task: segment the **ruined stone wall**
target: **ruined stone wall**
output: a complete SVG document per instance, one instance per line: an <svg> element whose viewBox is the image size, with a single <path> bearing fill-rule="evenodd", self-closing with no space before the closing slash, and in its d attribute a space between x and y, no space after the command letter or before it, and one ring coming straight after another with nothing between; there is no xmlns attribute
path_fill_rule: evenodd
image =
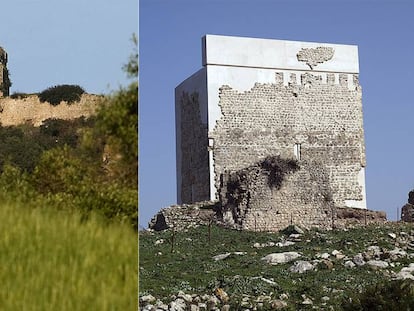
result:
<svg viewBox="0 0 414 311"><path fill-rule="evenodd" d="M9 76L7 68L7 54L4 49L0 47L0 98L4 96L8 96L9 94L10 83Z"/></svg>
<svg viewBox="0 0 414 311"><path fill-rule="evenodd" d="M263 231L279 231L293 224L309 229L315 227L324 229L343 228L355 225L365 225L371 223L379 223L387 221L385 213L369 211L365 209L345 208L336 207L332 199L332 191L330 187L328 172L318 162L305 160L298 162L298 166L290 164L291 160L287 161L277 157L275 162L279 169L272 173L262 164L272 157L267 157L266 159L244 169L234 172L226 172L221 175L220 190L220 207L218 211L218 217L226 226L242 230Z"/></svg>
<svg viewBox="0 0 414 311"><path fill-rule="evenodd" d="M63 102L58 105L54 106L46 102L41 103L37 95L33 95L20 99L13 99L9 97L0 98L0 124L3 126L19 125L20 124L29 123L39 127L45 119L54 118L68 120L81 117L82 116L88 117L94 114L102 98L102 96L87 94L83 94L80 101L75 103L69 104Z"/></svg>
<svg viewBox="0 0 414 311"><path fill-rule="evenodd" d="M183 92L181 96L180 103L181 133L180 138L181 140L179 148L184 151L181 158L181 201L184 203L203 201L209 199L209 168L207 124L203 123L201 118L199 98L197 92L190 93Z"/></svg>
<svg viewBox="0 0 414 311"><path fill-rule="evenodd" d="M402 207L401 214L401 220L405 222L414 222L414 190L411 190L408 195L408 202Z"/></svg>
<svg viewBox="0 0 414 311"><path fill-rule="evenodd" d="M358 177L365 164L364 137L362 122L361 90L357 74L338 74L336 79L334 73L302 73L298 84L296 74L290 74L290 84L284 85L283 73L275 71L275 83L262 84L256 83L253 88L245 92L239 92L224 84L220 90L220 106L222 114L209 136L214 139L214 167L216 178L215 182L216 188L220 189L220 175L227 171L237 171L247 167L270 155L278 155L286 159L298 158L302 168L301 173L294 177L284 191L289 199L280 198L288 209L306 202L292 202L291 198L307 196L313 188L309 177L315 171L324 171L327 177L326 183L331 192L333 204L338 207L345 207L348 200L363 201L363 188L358 181ZM276 201L274 196L266 196L270 201L260 203L273 209Z"/></svg>
<svg viewBox="0 0 414 311"><path fill-rule="evenodd" d="M149 221L149 228L158 231L169 229L178 230L182 230L195 227L201 225L208 225L211 221L215 220L217 202L204 201L193 204L173 205L162 209Z"/></svg>

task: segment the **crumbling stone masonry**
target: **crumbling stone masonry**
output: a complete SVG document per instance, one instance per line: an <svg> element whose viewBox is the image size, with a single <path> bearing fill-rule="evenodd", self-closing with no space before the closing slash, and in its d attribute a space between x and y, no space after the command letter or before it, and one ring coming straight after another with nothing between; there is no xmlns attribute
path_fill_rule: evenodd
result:
<svg viewBox="0 0 414 311"><path fill-rule="evenodd" d="M210 200L219 200L221 205L220 215L228 224L242 229L279 230L292 222L309 227L316 226L329 227L338 208L366 208L365 187L365 154L362 105L357 46L217 36L206 35L203 39L203 68L179 85L176 90L177 172L177 199L179 204ZM283 179L277 187L268 186L269 173L262 166L267 160L278 158L279 164L296 162L298 168L283 173ZM232 181L245 178L239 188L231 189ZM231 200L233 194L239 199Z"/></svg>
<svg viewBox="0 0 414 311"><path fill-rule="evenodd" d="M10 89L11 84L7 67L7 54L5 50L1 47L0 48L0 97L7 96L9 96L9 87Z"/></svg>
<svg viewBox="0 0 414 311"><path fill-rule="evenodd" d="M401 212L401 220L405 222L414 222L414 190L412 190L409 192L408 199L408 203L403 206Z"/></svg>
<svg viewBox="0 0 414 311"><path fill-rule="evenodd" d="M193 204L173 205L162 209L149 221L149 228L153 230L158 231L169 229L178 231L196 227L200 225L208 225L213 222L217 223L216 213L217 215L218 206L217 202L204 201Z"/></svg>

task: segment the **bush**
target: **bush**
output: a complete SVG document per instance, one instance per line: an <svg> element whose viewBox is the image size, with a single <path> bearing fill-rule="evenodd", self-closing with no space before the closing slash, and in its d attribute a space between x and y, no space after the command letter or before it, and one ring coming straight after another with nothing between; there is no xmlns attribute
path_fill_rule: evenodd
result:
<svg viewBox="0 0 414 311"><path fill-rule="evenodd" d="M44 152L31 176L31 180L35 189L40 193L48 197L50 201L51 205L76 209L88 215L93 211L99 213L109 219L116 219L130 224L133 228L137 229L137 193L135 189L128 188L118 182L114 181L105 182L99 163L88 163L77 154L76 150L72 149L66 145L60 148L55 148Z"/></svg>
<svg viewBox="0 0 414 311"><path fill-rule="evenodd" d="M70 120L49 119L44 121L40 127L37 127L27 124L16 126L0 127L0 172L3 164L7 162L26 172L32 172L43 151L49 150L56 147L61 147L65 145L75 148L77 147L85 129L93 127L94 122L94 118L85 119L84 117L76 119ZM100 150L92 150L94 156L96 160L100 155Z"/></svg>
<svg viewBox="0 0 414 311"><path fill-rule="evenodd" d="M342 304L343 310L347 311L370 310L411 310L414 305L414 281L407 279L408 280L388 281L384 282L370 287L364 292L358 296L350 298Z"/></svg>
<svg viewBox="0 0 414 311"><path fill-rule="evenodd" d="M41 102L48 102L54 106L58 105L61 101L65 101L69 104L70 103L77 102L80 100L81 96L85 92L83 88L77 85L58 85L49 88L43 91L39 94L39 98Z"/></svg>
<svg viewBox="0 0 414 311"><path fill-rule="evenodd" d="M19 92L15 92L9 96L11 97L9 98L16 99L23 99L29 97L31 94Z"/></svg>

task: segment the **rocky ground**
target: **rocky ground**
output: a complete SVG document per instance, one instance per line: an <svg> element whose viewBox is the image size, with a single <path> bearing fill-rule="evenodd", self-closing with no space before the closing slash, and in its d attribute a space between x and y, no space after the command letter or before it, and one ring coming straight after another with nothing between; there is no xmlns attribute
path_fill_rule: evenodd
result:
<svg viewBox="0 0 414 311"><path fill-rule="evenodd" d="M398 223L390 223L379 226L328 231L306 230L293 226L278 234L273 233L243 232L219 228L200 227L182 232L165 231L161 232L140 232L140 294L139 301L141 310L189 310L193 311L202 310L339 310L342 303L353 298L367 287L382 281L389 281L397 279L414 279L414 227L408 224Z"/></svg>

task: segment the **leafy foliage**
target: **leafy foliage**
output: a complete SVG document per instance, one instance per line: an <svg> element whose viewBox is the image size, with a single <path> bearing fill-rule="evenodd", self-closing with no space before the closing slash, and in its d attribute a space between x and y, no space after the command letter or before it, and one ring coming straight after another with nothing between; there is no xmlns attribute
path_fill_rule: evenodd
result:
<svg viewBox="0 0 414 311"><path fill-rule="evenodd" d="M260 166L263 170L267 172L268 176L268 183L269 187L273 188L280 189L285 175L291 172L296 172L299 168L297 161L290 159L283 159L278 156L267 156L264 160L260 162Z"/></svg>
<svg viewBox="0 0 414 311"><path fill-rule="evenodd" d="M77 85L69 85L66 84L54 86L44 90L39 94L39 98L41 102L47 102L55 106L59 104L63 101L70 103L77 102L80 100L81 96L85 92L83 88Z"/></svg>
<svg viewBox="0 0 414 311"><path fill-rule="evenodd" d="M81 137L80 129L92 127L94 123L93 118L89 119L80 118L72 120L63 120L51 119L45 120L39 128L28 124L17 126L0 127L0 168L6 163L11 164L25 171L32 172L36 164L43 152L50 149L67 145L72 147L76 147Z"/></svg>
<svg viewBox="0 0 414 311"><path fill-rule="evenodd" d="M414 281L409 279L404 280L390 281L381 282L372 286L371 286L358 296L349 299L343 303L343 311L357 311L370 310L374 311L387 310L411 310L414 306Z"/></svg>
<svg viewBox="0 0 414 311"><path fill-rule="evenodd" d="M10 98L15 99L23 99L28 97L33 94L31 94L20 92L15 92L10 95Z"/></svg>

